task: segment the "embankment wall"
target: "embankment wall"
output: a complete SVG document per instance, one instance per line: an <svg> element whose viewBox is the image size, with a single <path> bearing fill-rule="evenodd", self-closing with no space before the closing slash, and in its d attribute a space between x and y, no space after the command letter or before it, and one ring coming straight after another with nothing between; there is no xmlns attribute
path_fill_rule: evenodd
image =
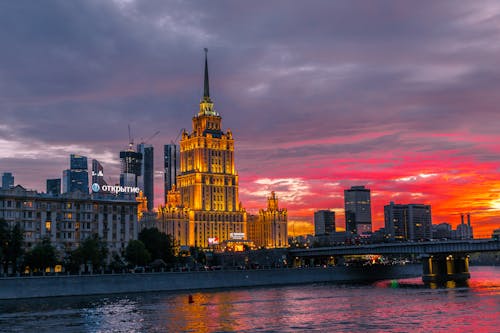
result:
<svg viewBox="0 0 500 333"><path fill-rule="evenodd" d="M300 284L325 282L348 283L355 283L370 282L387 279L399 279L420 276L422 271L421 265L403 265L399 266L384 266L350 267L341 266L324 268L299 268L277 269L208 271L126 274L117 274L66 276L22 277L0 278L0 299L11 299L62 296L107 294L139 292L191 290L218 288L230 288L273 285Z"/></svg>

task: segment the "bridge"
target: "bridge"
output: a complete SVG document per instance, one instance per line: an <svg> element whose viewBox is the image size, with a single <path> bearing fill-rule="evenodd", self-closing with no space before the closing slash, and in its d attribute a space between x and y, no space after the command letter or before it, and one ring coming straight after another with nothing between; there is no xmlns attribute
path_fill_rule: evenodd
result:
<svg viewBox="0 0 500 333"><path fill-rule="evenodd" d="M483 252L500 251L500 241L493 239L472 239L470 240L430 241L424 242L387 243L360 245L327 247L303 249L290 249L289 254L295 258L295 265L299 266L307 261L315 263L331 264L336 262L336 258L344 256L355 255L417 255L422 258L423 272L422 278L425 283L436 283L441 284L450 281L459 282L463 282L470 278L468 258L468 254L476 252Z"/></svg>

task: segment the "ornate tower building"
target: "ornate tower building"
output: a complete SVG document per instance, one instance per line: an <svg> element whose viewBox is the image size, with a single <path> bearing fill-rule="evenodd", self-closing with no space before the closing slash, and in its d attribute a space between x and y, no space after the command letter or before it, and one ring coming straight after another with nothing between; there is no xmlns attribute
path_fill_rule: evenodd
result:
<svg viewBox="0 0 500 333"><path fill-rule="evenodd" d="M268 202L267 209L261 209L258 216L252 216L247 226L249 235L248 238L255 243L255 246L269 248L282 248L288 246L287 213L287 208L279 208L278 198L273 190L270 197L267 198Z"/></svg>
<svg viewBox="0 0 500 333"><path fill-rule="evenodd" d="M199 113L192 118L192 133L184 131L180 143L180 173L177 179L177 183L180 196L180 206L189 209L189 226L188 245L195 246L208 247L209 243L208 239L216 238L220 241L228 240L231 233L246 233L246 222L247 216L239 201L238 194L238 178L234 162L234 139L229 128L225 133L222 129L221 116L214 108L214 104L210 98L207 53L205 48L204 94L200 104Z"/></svg>

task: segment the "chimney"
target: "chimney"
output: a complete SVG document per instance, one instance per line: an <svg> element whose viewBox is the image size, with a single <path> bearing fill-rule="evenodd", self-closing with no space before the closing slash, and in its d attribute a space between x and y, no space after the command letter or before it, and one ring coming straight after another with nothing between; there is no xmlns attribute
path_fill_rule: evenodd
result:
<svg viewBox="0 0 500 333"><path fill-rule="evenodd" d="M464 222L464 215L465 214L461 213L461 223L463 226Z"/></svg>
<svg viewBox="0 0 500 333"><path fill-rule="evenodd" d="M470 213L467 213L467 223L470 229L471 226Z"/></svg>

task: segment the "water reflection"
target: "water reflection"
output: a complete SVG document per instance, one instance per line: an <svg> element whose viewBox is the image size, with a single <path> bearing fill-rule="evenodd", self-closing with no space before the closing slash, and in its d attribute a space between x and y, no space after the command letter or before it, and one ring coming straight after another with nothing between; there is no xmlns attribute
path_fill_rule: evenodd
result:
<svg viewBox="0 0 500 333"><path fill-rule="evenodd" d="M350 332L368 331L383 332L402 332L413 331L430 332L495 331L500 325L498 311L500 304L500 267L473 269L469 287L442 288L432 289L424 287L420 279L399 280L397 289L390 281L361 286L330 284L323 284L211 291L192 293L194 303L188 303L188 293L149 293L128 295L60 298L0 302L0 331L11 332L299 332L306 331L329 332L339 331Z"/></svg>
<svg viewBox="0 0 500 333"><path fill-rule="evenodd" d="M84 322L85 331L94 332L143 332L143 319L140 309L139 311L137 301L127 298L123 298L121 299L105 299L101 301L89 303L89 306L82 309L82 315Z"/></svg>

